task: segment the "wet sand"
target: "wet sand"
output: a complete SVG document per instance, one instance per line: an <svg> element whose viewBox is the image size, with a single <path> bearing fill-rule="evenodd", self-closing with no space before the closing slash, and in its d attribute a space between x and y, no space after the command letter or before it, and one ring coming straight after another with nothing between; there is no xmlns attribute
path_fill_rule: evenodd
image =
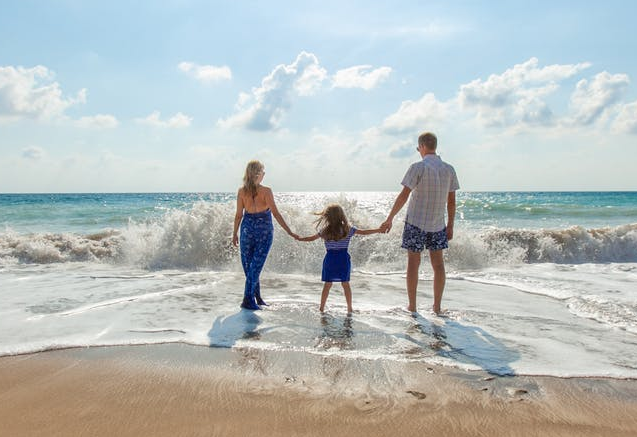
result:
<svg viewBox="0 0 637 437"><path fill-rule="evenodd" d="M5 436L332 436L495 436L637 436L637 381L595 378L500 377L481 372L468 372L413 363L345 359L328 355L311 355L299 352L270 352L245 349L221 349L179 345L156 345L64 350L0 358L0 435Z"/></svg>

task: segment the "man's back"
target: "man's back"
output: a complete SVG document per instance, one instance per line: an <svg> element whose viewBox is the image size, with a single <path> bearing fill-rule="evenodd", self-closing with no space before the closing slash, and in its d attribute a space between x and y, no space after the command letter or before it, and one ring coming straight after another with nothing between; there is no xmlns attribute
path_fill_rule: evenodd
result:
<svg viewBox="0 0 637 437"><path fill-rule="evenodd" d="M412 189L406 217L406 222L427 232L438 232L445 228L445 214L448 193L459 189L459 183L454 168L440 159L439 155L431 154L426 154L422 160L411 165L402 181L402 185Z"/></svg>

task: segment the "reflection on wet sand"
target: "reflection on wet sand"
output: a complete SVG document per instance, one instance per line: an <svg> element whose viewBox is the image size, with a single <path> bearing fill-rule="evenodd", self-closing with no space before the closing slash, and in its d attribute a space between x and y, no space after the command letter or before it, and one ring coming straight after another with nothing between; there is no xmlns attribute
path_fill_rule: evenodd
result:
<svg viewBox="0 0 637 437"><path fill-rule="evenodd" d="M348 316L342 319L328 315L321 315L320 322L322 327L322 331L317 338L315 347L320 350L327 350L331 349L342 350L354 350L355 346L353 339L354 334L352 317Z"/></svg>

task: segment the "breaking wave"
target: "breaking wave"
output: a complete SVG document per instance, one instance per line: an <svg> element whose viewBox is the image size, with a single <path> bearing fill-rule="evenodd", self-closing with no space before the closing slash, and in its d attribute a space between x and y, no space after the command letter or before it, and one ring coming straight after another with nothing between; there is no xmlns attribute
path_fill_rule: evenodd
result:
<svg viewBox="0 0 637 437"><path fill-rule="evenodd" d="M200 201L188 210L172 209L156 220L141 223L132 222L122 229L113 229L90 235L67 233L18 234L10 230L0 233L0 264L17 263L26 264L33 263L98 262L131 265L152 270L173 268L191 270L207 269L222 270L239 268L239 250L231 245L234 204ZM605 228L587 229L577 226L564 229L491 229L480 231L465 229L460 221L455 232L455 237L446 256L451 268L459 270L484 268L501 265L540 263L588 263L637 262L637 223ZM402 226L398 218L390 234L355 237L350 247L355 269L383 272L403 270L405 261L404 250L400 248ZM285 273L320 270L324 251L321 243L299 243L289 237L275 224L275 239L267 265L268 269ZM291 227L301 234L312 234L312 215L295 207L284 205L280 209ZM356 201L343 204L351 222L362 228L376 227L382 220L376 213L356 208Z"/></svg>

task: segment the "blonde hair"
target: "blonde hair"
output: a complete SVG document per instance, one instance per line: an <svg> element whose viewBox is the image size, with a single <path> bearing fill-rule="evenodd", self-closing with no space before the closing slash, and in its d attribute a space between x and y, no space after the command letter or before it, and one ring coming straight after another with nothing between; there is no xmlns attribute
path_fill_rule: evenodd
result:
<svg viewBox="0 0 637 437"><path fill-rule="evenodd" d="M422 134L421 134L418 139L418 145L423 146L429 150L434 151L436 150L437 146L437 139L436 135L430 132L426 132Z"/></svg>
<svg viewBox="0 0 637 437"><path fill-rule="evenodd" d="M337 204L330 204L320 213L316 213L319 217L315 222L317 231L321 237L327 240L339 240L346 237L350 229L350 227L345 214L341 206Z"/></svg>
<svg viewBox="0 0 637 437"><path fill-rule="evenodd" d="M245 193L250 194L252 198L256 197L258 190L258 186L256 180L261 173L264 171L264 166L259 160L253 160L248 162L243 179L243 189Z"/></svg>

